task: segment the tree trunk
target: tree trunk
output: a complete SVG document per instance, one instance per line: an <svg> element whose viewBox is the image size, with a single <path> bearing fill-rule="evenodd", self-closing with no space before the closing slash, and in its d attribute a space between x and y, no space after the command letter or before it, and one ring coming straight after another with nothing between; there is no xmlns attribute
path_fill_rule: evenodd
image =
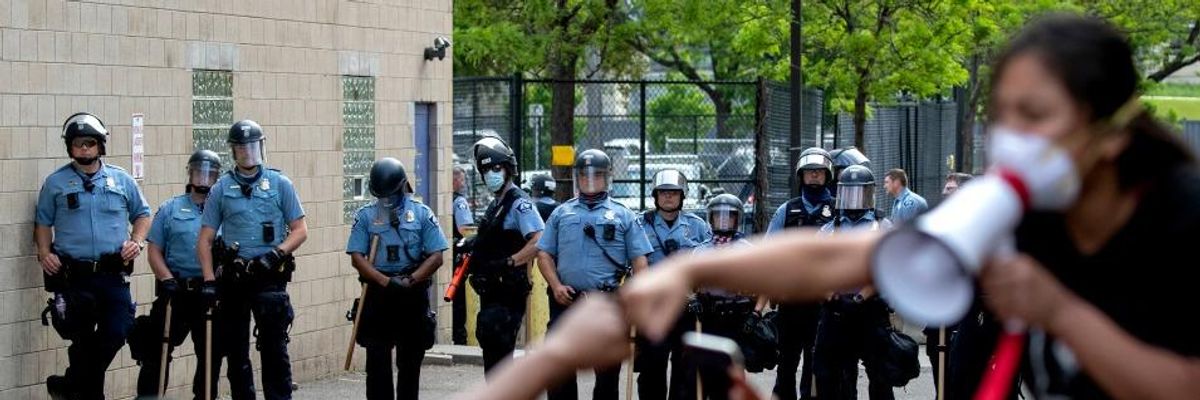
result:
<svg viewBox="0 0 1200 400"><path fill-rule="evenodd" d="M866 155L867 149L865 145L864 131L865 129L866 111L868 95L866 81L860 80L856 93L854 103L853 117L855 146Z"/></svg>
<svg viewBox="0 0 1200 400"><path fill-rule="evenodd" d="M732 105L730 100L718 91L714 91L709 94L714 104L716 116L715 125L717 138L729 138L733 137L733 133L728 125L728 121L732 113Z"/></svg>
<svg viewBox="0 0 1200 400"><path fill-rule="evenodd" d="M550 78L556 81L552 82L550 126L552 146L563 146L574 147L574 132L575 84L570 81L576 77L577 59L564 55L552 61L550 68ZM574 196L574 182L570 166L556 166L552 168L552 173L556 181L563 183L558 185L555 196L560 202L568 200Z"/></svg>
<svg viewBox="0 0 1200 400"><path fill-rule="evenodd" d="M960 153L955 167L957 172L974 173L974 127L977 116L978 105L980 98L980 84L978 75L981 56L977 54L971 57L968 66L969 77L965 95L967 95L960 123L959 139Z"/></svg>

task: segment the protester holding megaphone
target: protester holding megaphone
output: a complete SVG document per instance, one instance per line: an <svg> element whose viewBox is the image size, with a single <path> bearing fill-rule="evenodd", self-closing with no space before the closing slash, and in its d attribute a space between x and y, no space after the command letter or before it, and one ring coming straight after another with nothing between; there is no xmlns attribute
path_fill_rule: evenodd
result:
<svg viewBox="0 0 1200 400"><path fill-rule="evenodd" d="M915 223L886 235L872 232L818 239L810 231L776 235L752 248L737 248L670 260L629 282L621 295L628 315L642 333L653 338L665 335L682 306L689 288L696 286L716 287L816 301L829 291L874 284L889 303L909 321L930 324L954 323L969 309L977 279L987 304L1000 320L1031 329L1025 379L1037 398L1058 395L1080 398L1189 398L1200 392L1200 340L1184 321L1200 307L1200 298L1193 295L1198 269L1179 265L1183 252L1200 234L1200 174L1191 155L1170 132L1141 109L1137 96L1138 77L1128 42L1109 24L1089 17L1056 14L1035 20L1013 39L993 69L989 139L990 170ZM1024 340L1012 335L1001 352L993 371L1017 366ZM1004 395L997 388L1012 386L1003 377L989 376L980 395Z"/></svg>

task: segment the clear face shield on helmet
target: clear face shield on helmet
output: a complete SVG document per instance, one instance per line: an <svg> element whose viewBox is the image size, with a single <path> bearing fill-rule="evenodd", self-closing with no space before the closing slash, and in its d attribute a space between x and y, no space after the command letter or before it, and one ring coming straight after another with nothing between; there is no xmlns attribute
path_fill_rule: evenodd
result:
<svg viewBox="0 0 1200 400"><path fill-rule="evenodd" d="M873 185L838 185L835 208L839 210L865 210L874 209L875 205L875 189Z"/></svg>
<svg viewBox="0 0 1200 400"><path fill-rule="evenodd" d="M607 168L603 169L589 166L576 170L575 174L577 191L583 194L592 195L608 191L611 177Z"/></svg>
<svg viewBox="0 0 1200 400"><path fill-rule="evenodd" d="M721 232L732 232L738 230L741 211L734 207L726 205L713 207L709 212L709 221L714 231Z"/></svg>
<svg viewBox="0 0 1200 400"><path fill-rule="evenodd" d="M244 168L252 168L263 164L265 157L265 149L262 140L248 143L236 143L231 145L231 149L233 157L238 166Z"/></svg>
<svg viewBox="0 0 1200 400"><path fill-rule="evenodd" d="M209 161L199 161L192 163L188 166L189 182L193 188L211 188L218 178L220 171L218 166ZM207 190L200 190L199 193L207 193Z"/></svg>

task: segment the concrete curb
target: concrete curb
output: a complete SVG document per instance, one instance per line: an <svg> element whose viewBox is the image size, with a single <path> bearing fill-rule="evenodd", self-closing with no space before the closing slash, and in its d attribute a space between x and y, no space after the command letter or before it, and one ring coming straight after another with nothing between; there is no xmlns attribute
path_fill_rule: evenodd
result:
<svg viewBox="0 0 1200 400"><path fill-rule="evenodd" d="M483 365L483 358L481 348L474 346L450 345L436 345L426 351L425 364L434 365Z"/></svg>

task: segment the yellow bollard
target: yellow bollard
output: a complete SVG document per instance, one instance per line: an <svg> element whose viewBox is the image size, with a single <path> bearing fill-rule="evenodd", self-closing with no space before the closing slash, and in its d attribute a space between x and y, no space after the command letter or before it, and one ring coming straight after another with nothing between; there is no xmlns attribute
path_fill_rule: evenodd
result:
<svg viewBox="0 0 1200 400"><path fill-rule="evenodd" d="M531 345L540 342L546 334L549 317L549 299L547 293L548 285L537 267L537 260L535 259L530 264L529 276L532 284L532 289L529 296L525 323L526 325L526 344Z"/></svg>

